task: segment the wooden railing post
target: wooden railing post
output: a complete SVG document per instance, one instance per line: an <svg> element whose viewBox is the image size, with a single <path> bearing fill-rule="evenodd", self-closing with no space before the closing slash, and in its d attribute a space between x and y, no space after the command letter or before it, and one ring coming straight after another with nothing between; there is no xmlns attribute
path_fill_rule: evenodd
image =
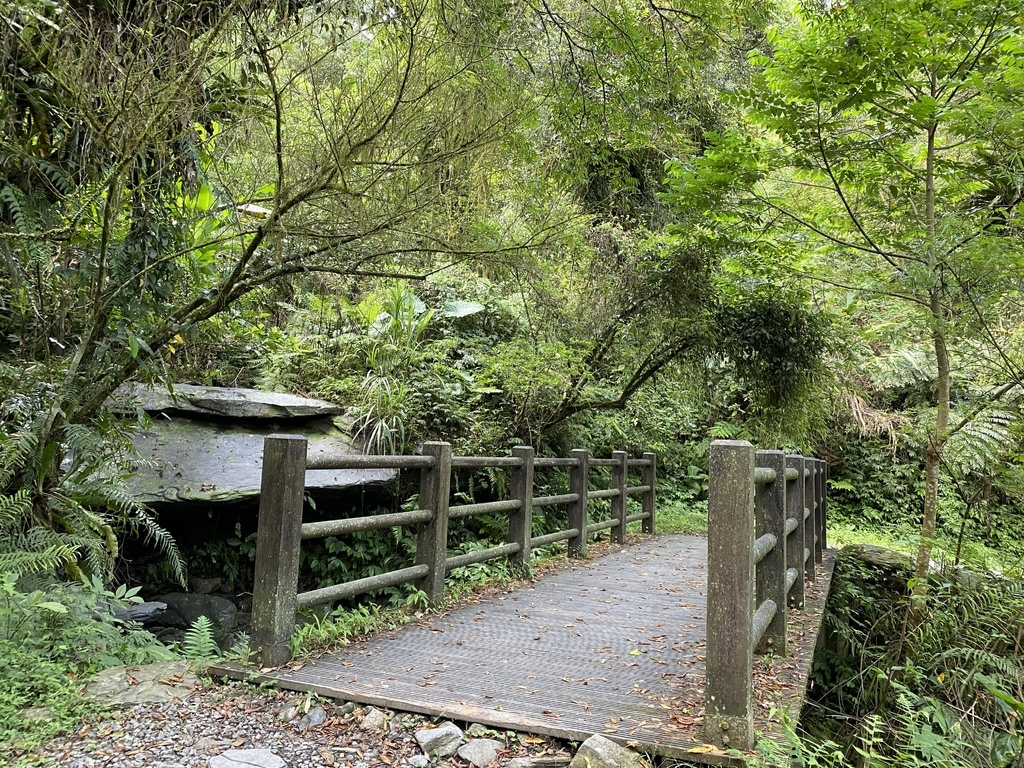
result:
<svg viewBox="0 0 1024 768"><path fill-rule="evenodd" d="M757 451L755 465L775 471L775 480L763 486L757 494L756 515L756 537L769 534L775 537L775 545L756 566L756 605L760 606L766 600L774 601L776 610L761 639L756 651L763 654L769 649L784 657L787 652L787 584L786 580L787 560L785 525L786 507L785 454L781 451Z"/></svg>
<svg viewBox="0 0 1024 768"><path fill-rule="evenodd" d="M642 472L642 485L648 485L650 489L641 496L642 511L646 516L642 522L642 532L654 534L656 530L656 489L657 467L656 455L652 452L643 453L643 459L648 461Z"/></svg>
<svg viewBox="0 0 1024 768"><path fill-rule="evenodd" d="M624 544L626 533L627 503L626 490L628 486L628 454L624 451L613 451L611 458L619 463L612 467L611 476L611 488L619 491L619 495L611 499L611 518L619 521L618 525L613 529L614 541L619 544Z"/></svg>
<svg viewBox="0 0 1024 768"><path fill-rule="evenodd" d="M292 435L266 436L264 443L253 594L252 634L250 645L262 665L279 666L290 660L290 640L294 630L298 584L307 441L304 437Z"/></svg>
<svg viewBox="0 0 1024 768"><path fill-rule="evenodd" d="M823 513L825 490L824 484L825 472L825 462L817 458L814 462L815 468L815 536L814 559L816 564L821 564L823 560L824 545L823 522Z"/></svg>
<svg viewBox="0 0 1024 768"><path fill-rule="evenodd" d="M711 443L709 467L707 630L705 740L721 747L747 749L753 746L752 691L752 633L754 565L753 548L755 522L754 509L754 448L746 441L717 440Z"/></svg>
<svg viewBox="0 0 1024 768"><path fill-rule="evenodd" d="M570 458L577 460L577 464L570 469L569 486L569 492L578 496L577 500L569 505L568 512L568 528L578 530L578 535L568 540L568 556L572 558L586 558L587 542L588 508L588 487L589 453L587 449L575 449L570 452Z"/></svg>
<svg viewBox="0 0 1024 768"><path fill-rule="evenodd" d="M510 513L508 543L518 543L521 549L510 558L513 568L522 576L530 575L531 569L531 548L533 505L534 449L530 446L517 446L512 449L513 457L521 459L523 464L513 470L511 480L511 498L521 502L520 508Z"/></svg>
<svg viewBox="0 0 1024 768"><path fill-rule="evenodd" d="M814 539L816 531L815 515L816 499L814 479L814 460L805 457L803 478L804 490L804 515L803 524L804 552L800 554L804 564L805 579L809 583L813 583L815 578Z"/></svg>
<svg viewBox="0 0 1024 768"><path fill-rule="evenodd" d="M805 544L804 539L805 527L803 521L803 511L805 507L803 474L805 461L801 455L786 455L786 468L797 470L797 479L787 483L787 517L795 519L797 523L796 529L787 539L787 565L797 570L798 575L789 593L788 607L803 610L805 598L805 577L803 561Z"/></svg>
<svg viewBox="0 0 1024 768"><path fill-rule="evenodd" d="M416 564L426 564L430 570L419 582L418 587L427 594L430 605L437 606L443 603L447 553L448 513L450 489L452 448L448 442L428 442L423 445L422 454L434 457L434 463L432 467L422 469L419 499L420 508L433 512L432 519L420 525L417 538Z"/></svg>
<svg viewBox="0 0 1024 768"><path fill-rule="evenodd" d="M828 480L829 470L827 462L823 461L822 466L821 508L820 511L820 545L823 552L827 549L827 517L828 495Z"/></svg>

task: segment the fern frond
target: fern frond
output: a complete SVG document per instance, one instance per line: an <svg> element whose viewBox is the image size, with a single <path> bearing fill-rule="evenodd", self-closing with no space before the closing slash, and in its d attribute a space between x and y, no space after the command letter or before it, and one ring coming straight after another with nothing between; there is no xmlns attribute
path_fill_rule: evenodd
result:
<svg viewBox="0 0 1024 768"><path fill-rule="evenodd" d="M38 438L29 429L9 434L0 433L0 489L7 488L17 474L23 471L31 462L31 458L38 448Z"/></svg>
<svg viewBox="0 0 1024 768"><path fill-rule="evenodd" d="M28 518L31 512L31 500L27 489L22 489L11 495L0 495L0 533L8 532L17 527L24 520Z"/></svg>
<svg viewBox="0 0 1024 768"><path fill-rule="evenodd" d="M981 413L949 438L944 449L945 462L956 471L962 472L979 471L1005 452L1006 447L1012 444L1012 428L1017 415L1004 409L990 408Z"/></svg>
<svg viewBox="0 0 1024 768"><path fill-rule="evenodd" d="M212 622L207 616L201 615L195 621L190 628L186 630L182 645L182 650L186 658L198 661L203 661L215 659L221 657L221 651L215 640L214 629Z"/></svg>
<svg viewBox="0 0 1024 768"><path fill-rule="evenodd" d="M42 551L20 550L4 552L0 551L0 572L16 573L19 577L34 574L51 574L57 571L74 559L76 548L65 544L51 546Z"/></svg>

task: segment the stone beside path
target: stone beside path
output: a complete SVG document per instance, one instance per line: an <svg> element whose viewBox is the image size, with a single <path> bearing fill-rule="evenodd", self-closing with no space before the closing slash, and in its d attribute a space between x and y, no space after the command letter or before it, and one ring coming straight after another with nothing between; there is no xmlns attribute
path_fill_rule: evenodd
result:
<svg viewBox="0 0 1024 768"><path fill-rule="evenodd" d="M511 732L497 732L479 724L436 723L425 717L270 689L261 689L235 682L223 684L200 682L186 661L108 670L84 688L84 694L113 708L100 719L86 723L74 734L52 741L30 755L6 753L0 744L0 765L32 764L65 768L333 768L570 768L646 768L644 757L599 735L582 744L574 757L567 745L550 738Z"/></svg>

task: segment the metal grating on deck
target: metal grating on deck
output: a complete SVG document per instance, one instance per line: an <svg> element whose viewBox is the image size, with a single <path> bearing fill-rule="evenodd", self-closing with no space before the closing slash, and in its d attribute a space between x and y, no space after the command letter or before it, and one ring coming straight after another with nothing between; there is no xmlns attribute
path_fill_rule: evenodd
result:
<svg viewBox="0 0 1024 768"><path fill-rule="evenodd" d="M257 679L276 681L281 687L387 707L580 741L596 733L657 753L703 762L736 762L702 744L700 733L703 708L706 589L706 539L662 534L593 560L572 565L512 591L460 607L443 616L426 617L418 623L356 643L345 650L293 668L275 670ZM771 706L788 708L795 717L801 707L834 559L830 551L814 585L808 585L806 610L791 613L789 657L767 664L755 658L755 728L772 733L767 717ZM225 666L214 670L234 678L244 674Z"/></svg>

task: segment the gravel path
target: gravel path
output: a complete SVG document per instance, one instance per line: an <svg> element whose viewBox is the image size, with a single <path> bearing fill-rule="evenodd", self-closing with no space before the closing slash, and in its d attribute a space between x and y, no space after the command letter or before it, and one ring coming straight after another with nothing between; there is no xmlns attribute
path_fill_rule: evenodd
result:
<svg viewBox="0 0 1024 768"><path fill-rule="evenodd" d="M435 726L432 721L417 715L384 711L388 721L382 730L362 727L367 710L348 703L341 703L285 692L261 690L239 683L206 683L185 698L174 702L136 706L112 713L114 718L83 726L77 733L52 741L27 758L42 760L42 764L70 768L204 768L212 756L234 749L269 749L283 759L289 768L369 768L377 766L400 768L424 765L422 753L414 737L415 731ZM499 764L513 757L570 755L562 744L525 734L485 732L479 725L469 730L470 735L494 738L505 743L505 749L499 753ZM303 712L323 708L327 722L304 730L301 726ZM456 756L442 761L455 766L470 765ZM282 722L289 715L296 715L290 722Z"/></svg>

